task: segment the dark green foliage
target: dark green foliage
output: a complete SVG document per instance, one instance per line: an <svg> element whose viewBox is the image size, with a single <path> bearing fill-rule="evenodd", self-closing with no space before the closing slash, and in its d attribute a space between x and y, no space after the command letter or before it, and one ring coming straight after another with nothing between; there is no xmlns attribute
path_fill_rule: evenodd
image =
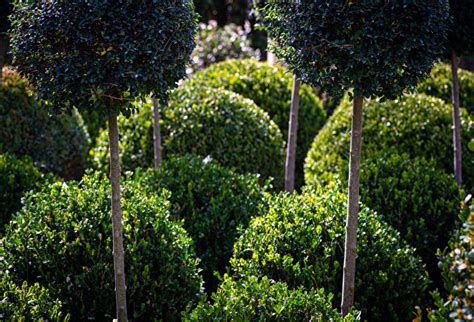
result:
<svg viewBox="0 0 474 322"><path fill-rule="evenodd" d="M14 17L12 45L15 62L21 72L27 75L41 97L53 102L55 107L74 106L81 108L88 108L94 103L94 109L102 109L107 105L109 112L128 112L128 98L142 97L151 93L160 98L164 98L168 89L176 86L176 82L185 75L185 65L194 46L193 36L196 29L194 6L190 0L102 1L79 1L42 2L40 6L33 4L16 9Z"/></svg>
<svg viewBox="0 0 474 322"><path fill-rule="evenodd" d="M4 0L0 2L0 35L7 32L10 27L10 23L9 22L8 17L11 13L13 9L13 1L9 0Z"/></svg>
<svg viewBox="0 0 474 322"><path fill-rule="evenodd" d="M0 235L3 234L4 227L8 222L11 216L21 208L21 199L25 193L31 190L38 189L43 185L53 181L55 179L50 175L44 175L35 167L30 159L26 157L18 160L17 158L8 154L0 154Z"/></svg>
<svg viewBox="0 0 474 322"><path fill-rule="evenodd" d="M48 114L46 105L35 100L30 91L28 83L15 72L7 71L4 75L4 79L0 86L0 153L8 152L13 155L22 156L29 155L37 167L46 172L52 172L67 179L80 178L86 165L87 155L90 144L89 136L80 115L74 110L71 114L63 113L52 116Z"/></svg>
<svg viewBox="0 0 474 322"><path fill-rule="evenodd" d="M472 14L474 11L474 0L449 0L449 4L450 8L449 13L452 20L450 28L450 32L448 37L449 41L449 48L455 51L459 55L466 53L470 53L474 52L474 20Z"/></svg>
<svg viewBox="0 0 474 322"><path fill-rule="evenodd" d="M439 99L423 95L407 95L398 100L382 102L374 99L370 100L364 107L364 136L362 160L370 160L375 152L383 150L389 147L394 147L398 154L407 153L410 158L423 157L427 160L433 159L436 163L439 170L448 173L452 173L452 128L451 107L445 102ZM307 185L324 184L332 180L334 174L346 176L349 158L351 107L347 97L315 139L306 160L305 167L305 178ZM468 150L468 144L474 136L474 119L465 113L461 113L461 126L463 165L463 176L466 187L474 187L474 151Z"/></svg>
<svg viewBox="0 0 474 322"><path fill-rule="evenodd" d="M63 309L76 320L86 320L90 318L101 320L112 319L115 307L112 250L112 229L110 221L110 189L108 180L96 174L85 175L81 182L58 183L45 187L44 191L26 196L24 208L11 220L2 243L5 254L2 267L8 267L15 282L25 280L30 284L38 282L48 288L51 295L63 300ZM169 219L168 193L164 191L151 196L143 193L144 188L130 179L125 179L122 186L123 227L129 315L131 319L174 320L190 301L197 300L201 292L201 279L197 270L198 259L193 255L192 241L182 227Z"/></svg>
<svg viewBox="0 0 474 322"><path fill-rule="evenodd" d="M220 0L194 0L197 12L199 13L201 21L206 22L212 20L216 20L220 26L230 23L235 23L240 25L244 24L244 23L247 18L251 3L249 0L228 0L224 1Z"/></svg>
<svg viewBox="0 0 474 322"><path fill-rule="evenodd" d="M432 68L434 60L441 55L448 26L448 11L447 0L431 0L409 1L402 0L388 1L377 0L343 1L305 0L301 1L271 1L264 9L264 24L273 43L276 55L289 64L291 70L303 80L321 86L323 90L331 94L339 94L353 87L355 96L392 98L401 94L405 88L415 86Z"/></svg>
<svg viewBox="0 0 474 322"><path fill-rule="evenodd" d="M428 78L417 87L417 90L432 96L439 97L451 105L452 99L452 77L451 66L444 64L437 64L432 70L429 78ZM458 70L458 75L460 86L460 106L467 109L468 113L474 114L474 73L461 69Z"/></svg>
<svg viewBox="0 0 474 322"><path fill-rule="evenodd" d="M216 271L223 275L226 266L231 255L234 242L237 236L237 227L246 228L252 215L260 214L263 210L263 196L267 186L261 187L257 175L241 175L225 169L213 161L203 161L202 157L192 156L184 156L182 157L173 157L163 162L157 171L151 170L147 172L137 174L137 178L141 178L143 187L147 187L150 192L158 191L164 188L171 192L172 216L178 220L184 220L184 227L189 233L195 243L197 254L201 259L206 290L209 294L217 289L217 278L212 275Z"/></svg>
<svg viewBox="0 0 474 322"><path fill-rule="evenodd" d="M193 71L204 68L214 63L230 59L243 58L254 58L258 60L260 55L259 51L251 48L248 36L249 31L241 27L234 24L226 25L222 27L218 27L216 23L211 22L208 24L200 23L199 30L196 39L196 47L191 55L191 66Z"/></svg>
<svg viewBox="0 0 474 322"><path fill-rule="evenodd" d="M62 313L61 308L62 305L60 301L51 299L49 292L43 287L36 283L30 286L24 281L20 286L12 282L8 274L3 272L0 278L0 320L5 321L69 321L69 316Z"/></svg>
<svg viewBox="0 0 474 322"><path fill-rule="evenodd" d="M269 66L265 63L261 63L254 60L230 60L212 66L192 76L188 81L196 86L207 86L217 88L224 88L251 99L261 108L266 111L279 127L285 141L287 140L292 86L293 80L291 73L279 66ZM313 139L323 125L326 119L326 115L321 102L309 86L302 84L300 90L300 116L298 122L296 167L296 187L303 185L303 169L304 159Z"/></svg>
<svg viewBox="0 0 474 322"><path fill-rule="evenodd" d="M222 90L192 87L185 83L173 92L168 106L162 108L161 123L163 150L164 154L176 154L180 155L190 153L205 156L209 156L224 166L234 168L241 173L251 172L261 174L264 180L270 176L275 177L275 187L281 187L284 167L284 143L280 132L269 116L255 105L252 101L234 93ZM119 120L119 128L121 135L120 147L121 153L122 169L129 170L139 167L146 168L151 167L153 159L153 140L151 110L151 101L140 108L140 113ZM97 167L108 167L108 141L107 132L103 131L98 139L97 146L92 153Z"/></svg>
<svg viewBox="0 0 474 322"><path fill-rule="evenodd" d="M357 312L354 311L343 319L338 311L332 308L332 295L325 295L323 290L316 291L312 289L308 291L301 288L292 290L284 283L276 282L266 277L260 279L251 276L247 279L235 281L226 276L218 291L212 297L213 304L203 303L197 306L195 310L185 316L184 321L336 321L358 321Z"/></svg>
<svg viewBox="0 0 474 322"><path fill-rule="evenodd" d="M234 247L234 256L230 261L235 278L244 279L248 276L265 276L278 282L286 282L291 289L302 286L306 288L323 288L327 291L335 293L333 304L340 304L344 250L346 195L339 192L340 187L327 187L324 191L306 192L301 196L280 195L272 199L270 209L266 215L252 220L246 232L239 238ZM360 207L359 218L357 271L355 285L355 307L362 309L362 319L370 321L404 321L409 320L416 305L422 305L425 290L429 282L420 257L413 255L414 249L405 245L396 231L382 221L380 217L365 207Z"/></svg>

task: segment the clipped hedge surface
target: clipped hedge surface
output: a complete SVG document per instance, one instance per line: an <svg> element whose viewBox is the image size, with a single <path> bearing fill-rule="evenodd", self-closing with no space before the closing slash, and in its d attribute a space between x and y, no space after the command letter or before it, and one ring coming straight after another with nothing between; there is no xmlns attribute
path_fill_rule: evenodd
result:
<svg viewBox="0 0 474 322"><path fill-rule="evenodd" d="M284 159L284 143L280 131L267 114L257 107L252 101L232 92L216 89L191 87L186 82L173 92L168 105L163 107L161 115L161 126L163 149L163 154L186 154L190 153L212 158L216 160L223 166L234 169L242 173L259 173L265 179L271 176L275 178L275 187L281 187L283 181ZM151 102L139 103L136 104L145 104L138 113L134 114L129 118L121 118L119 122L121 163L124 170L131 170L138 167L147 168L153 165L153 139ZM97 142L97 146L92 153L97 168L108 168L108 139L107 132L103 131Z"/></svg>
<svg viewBox="0 0 474 322"><path fill-rule="evenodd" d="M1 245L5 254L1 266L9 269L14 282L26 281L31 284L37 282L47 287L51 295L61 299L64 311L70 313L75 320L97 319L102 321L114 317L115 307L112 250L112 230L110 216L110 185L107 179L95 173L84 176L81 182L57 183L45 187L43 191L26 196L24 208L11 220ZM153 196L145 195L142 186L128 178L123 180L122 193L123 226L126 276L129 315L130 319L175 320L190 301L198 300L201 293L201 279L197 265L199 260L194 256L191 239L181 225L170 220L168 193L162 190Z"/></svg>
<svg viewBox="0 0 474 322"><path fill-rule="evenodd" d="M31 160L27 157L19 159L6 153L7 154L0 154L0 235L3 233L5 225L7 224L11 216L21 208L21 199L25 193L31 190L38 189L43 185L56 180L52 175L45 175L38 170L33 164Z"/></svg>
<svg viewBox="0 0 474 322"><path fill-rule="evenodd" d="M52 172L66 179L80 178L86 166L87 155L90 144L90 139L81 117L75 110L70 114L65 113L56 115L49 115L45 105L36 101L30 92L28 83L15 72L7 71L4 75L3 81L0 85L0 153L8 152L17 156L29 155L37 167L46 172Z"/></svg>
<svg viewBox="0 0 474 322"><path fill-rule="evenodd" d="M266 277L260 279L251 276L247 279L235 281L226 276L217 293L212 295L212 304L208 302L200 304L189 314L183 319L187 321L336 321L359 321L358 313L354 310L343 319L338 311L331 306L332 294L326 295L323 290L289 289L285 283L276 282Z"/></svg>
<svg viewBox="0 0 474 322"><path fill-rule="evenodd" d="M248 276L265 276L278 282L286 282L289 288L322 288L335 294L333 306L338 306L340 302L344 251L346 195L340 192L338 187L328 187L323 191L307 191L301 195L288 195L282 194L273 198L267 214L253 219L244 234L239 238L234 247L234 256L230 261L234 277L244 279ZM355 285L355 307L362 309L362 319L370 321L406 321L411 316L415 305L424 305L424 293L429 281L421 259L413 254L414 249L405 245L395 230L383 222L379 216L365 207L361 207L359 214L358 249L357 270Z"/></svg>
<svg viewBox="0 0 474 322"><path fill-rule="evenodd" d="M279 127L285 141L287 141L293 76L289 71L280 66L270 66L266 63L250 59L244 60L230 60L212 65L206 69L192 75L188 81L196 87L203 86L226 89L237 93L254 101L258 106L269 114L272 119ZM325 123L326 119L326 113L321 102L313 89L305 84L301 84L300 91L300 107L298 122L296 168L296 186L300 187L303 183L303 169L304 159L315 136Z"/></svg>
<svg viewBox="0 0 474 322"><path fill-rule="evenodd" d="M452 104L452 75L451 66L447 64L436 64L432 70L429 78L428 78L423 82L418 85L417 90L420 92L443 99L447 103ZM458 77L460 85L460 106L466 108L469 113L474 113L474 73L462 69L458 69Z"/></svg>
<svg viewBox="0 0 474 322"><path fill-rule="evenodd" d="M439 170L448 173L453 173L452 124L450 107L441 99L420 94L421 95L407 95L398 100L382 102L374 99L367 102L364 107L363 131L363 145L362 160L371 159L374 153L391 147L395 148L398 154L407 153L410 158L423 157L428 160L434 159ZM305 162L305 182L310 185L329 183L335 175L347 176L350 143L351 105L347 97L341 104L315 139ZM463 159L463 182L466 187L474 187L474 151L468 148L468 144L474 136L474 119L466 113L462 113L461 118L462 151Z"/></svg>
<svg viewBox="0 0 474 322"><path fill-rule="evenodd" d="M201 261L200 265L203 269L206 290L209 294L217 289L218 279L212 274L216 271L223 274L231 256L234 242L239 235L238 228L246 228L251 216L265 212L264 195L268 186L260 186L258 176L238 174L224 168L214 161L208 161L198 156L187 155L182 157L176 156L163 161L158 170L149 170L145 172L137 172L134 178L141 181L141 185L151 193L164 189L170 191L171 212L174 219L184 221L184 227L189 233L195 244L197 254Z"/></svg>

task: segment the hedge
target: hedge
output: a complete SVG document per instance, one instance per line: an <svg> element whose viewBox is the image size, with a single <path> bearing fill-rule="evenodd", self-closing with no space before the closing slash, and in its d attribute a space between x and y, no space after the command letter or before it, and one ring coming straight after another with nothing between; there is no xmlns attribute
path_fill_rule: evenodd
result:
<svg viewBox="0 0 474 322"><path fill-rule="evenodd" d="M301 195L280 195L272 198L269 212L263 216L254 218L245 232L234 245L234 256L230 261L234 277L243 279L247 276L265 276L278 282L286 282L291 289L302 287L307 288L322 288L335 294L333 303L336 308L340 302L344 251L346 195L339 192L339 187L334 186L316 191L307 191ZM363 205L359 211L358 252L354 307L362 309L362 319L370 321L405 321L411 316L415 306L424 304L425 290L429 282L422 260L413 254L414 250L403 242L395 230L383 222L381 218Z"/></svg>
<svg viewBox="0 0 474 322"><path fill-rule="evenodd" d="M4 250L3 268L8 267L14 282L26 281L31 284L37 282L47 287L51 295L63 301L63 310L78 320L96 319L100 320L113 319L115 307L110 214L110 189L108 180L98 174L88 174L79 182L57 183L47 186L40 192L27 195L23 209L10 222L1 246ZM163 190L152 196L144 194L142 186L128 178L123 181L122 195L123 225L129 315L131 319L175 320L188 303L199 299L202 281L197 266L199 260L194 256L192 242L181 225L170 220L168 193Z"/></svg>

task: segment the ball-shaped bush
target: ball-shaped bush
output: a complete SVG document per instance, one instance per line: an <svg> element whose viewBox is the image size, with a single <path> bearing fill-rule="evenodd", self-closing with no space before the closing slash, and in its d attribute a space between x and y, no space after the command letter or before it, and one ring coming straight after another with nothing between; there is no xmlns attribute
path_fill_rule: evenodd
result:
<svg viewBox="0 0 474 322"><path fill-rule="evenodd" d="M10 222L1 246L4 250L3 268L8 267L14 282L26 280L30 284L37 282L48 288L50 294L63 302L63 310L78 320L96 319L101 320L112 319L115 307L112 250L112 229L110 221L110 188L107 178L94 173L84 176L81 182L57 183L45 187L43 191L28 195L23 208ZM141 186L129 179L124 179L122 192L123 226L129 317L135 319L174 320L187 305L189 301L197 300L201 292L201 279L197 267L198 261L193 252L192 241L181 225L170 220L168 194L164 190L153 195L145 195Z"/></svg>
<svg viewBox="0 0 474 322"><path fill-rule="evenodd" d="M287 140L293 78L291 73L280 66L269 66L268 64L248 59L246 60L230 60L212 65L208 68L192 75L188 81L196 86L204 86L216 88L223 88L239 94L252 100L262 109L269 114L272 119L279 127L285 141ZM297 145L296 168L296 186L301 186L303 182L303 166L305 157L315 136L324 124L326 119L326 114L321 102L313 89L303 83L300 88L300 116L298 120Z"/></svg>
<svg viewBox="0 0 474 322"><path fill-rule="evenodd" d="M452 127L451 108L443 100L425 95L407 95L397 100L391 101L370 100L364 108L364 118L363 122L364 136L362 160L369 160L375 152L383 150L389 147L394 147L398 154L407 153L410 158L423 157L428 160L433 159L440 170L449 173L453 173L452 156ZM335 173L346 175L349 157L351 116L351 106L346 98L325 126L316 137L306 159L305 168L305 180L308 185L323 184L330 182ZM474 136L474 119L466 113L461 113L461 127L463 163L463 171L466 187L474 187L474 151L469 150L468 144Z"/></svg>
<svg viewBox="0 0 474 322"><path fill-rule="evenodd" d="M0 86L0 153L8 152L19 157L29 155L37 167L46 172L52 172L67 179L80 178L86 166L87 155L90 144L89 136L80 115L74 110L70 113L63 113L55 115L50 115L45 104L37 102L34 98L29 88L28 82L13 71L7 71Z"/></svg>
<svg viewBox="0 0 474 322"><path fill-rule="evenodd" d="M196 252L201 261L200 266L203 270L206 291L210 293L216 290L218 281L214 275L215 271L223 274L231 256L234 242L238 235L238 228L246 228L251 217L264 211L264 196L267 186L260 186L258 176L238 174L222 167L215 161L209 161L197 156L177 156L164 160L157 170L150 170L146 172L136 172L135 178L142 181L141 185L152 193L164 188L171 192L170 200L172 217L177 220L183 220L185 228L195 243Z"/></svg>
<svg viewBox="0 0 474 322"><path fill-rule="evenodd" d="M331 306L332 295L326 295L323 290L289 289L285 283L276 282L266 277L260 278L250 276L244 280L233 280L226 276L219 289L212 297L212 303L203 303L199 305L189 314L185 317L185 321L336 321L359 321L358 314L354 311L344 318Z"/></svg>
<svg viewBox="0 0 474 322"><path fill-rule="evenodd" d="M267 28L268 34L274 44L273 49L277 56L287 63L292 71L303 80L321 87L331 94L339 94L346 90L353 89L355 96L366 97L395 97L401 94L405 88L415 86L432 68L434 60L441 55L448 28L448 6L446 0L405 1L401 0L387 2L370 0L358 1L330 1L314 0L312 1L272 1L263 8L264 24Z"/></svg>
<svg viewBox="0 0 474 322"><path fill-rule="evenodd" d="M41 97L50 101L57 107L72 105L81 108L105 109L110 113L117 113L118 109L128 112L130 98L141 97L152 93L158 98L164 98L168 89L176 86L177 81L185 75L185 65L194 47L193 35L196 29L194 6L190 0L136 1L121 2L80 0L80 1L43 2L39 5L35 3L19 6L15 11L12 36L12 50L17 68L30 79Z"/></svg>
<svg viewBox="0 0 474 322"><path fill-rule="evenodd" d="M233 168L239 172L244 173L248 172L261 174L263 178L275 177L275 186L280 187L282 183L284 164L284 144L282 136L278 128L268 115L255 105L252 101L234 93L220 89L202 88L191 87L184 84L172 93L169 104L162 109L161 124L163 150L164 154L185 154L189 153L210 157L226 167ZM146 107L140 108L140 112L120 121L119 126L121 134L121 160L123 169L146 168L151 166L153 161L153 134L150 102L145 102ZM98 167L107 167L108 148L107 143L107 134L105 130L100 136L93 152L94 161Z"/></svg>
<svg viewBox="0 0 474 322"><path fill-rule="evenodd" d="M26 157L19 159L6 153L7 154L0 154L0 235L4 232L4 227L8 222L11 216L21 208L21 200L24 194L31 190L40 189L42 185L52 182L55 178L51 175L45 175L42 173L35 167L30 159Z"/></svg>
<svg viewBox="0 0 474 322"><path fill-rule="evenodd" d="M286 282L289 288L322 288L335 294L334 301L335 306L340 303L344 250L346 195L339 192L340 187L329 187L315 192L307 191L301 195L281 195L273 198L268 213L251 221L249 227L234 245L234 256L230 261L233 273L235 278L250 276L265 276L278 282ZM415 305L422 305L425 288L429 281L421 259L413 254L414 250L403 242L396 231L388 225L377 215L366 207L361 207L359 214L357 273L355 283L355 307L362 309L362 319L370 321L405 321L411 317Z"/></svg>
<svg viewBox="0 0 474 322"><path fill-rule="evenodd" d="M417 90L428 95L437 97L442 99L448 103L452 103L452 77L451 66L444 64L436 64L432 70L429 78L418 85ZM458 75L460 90L460 106L466 109L470 114L474 114L474 73L459 68Z"/></svg>

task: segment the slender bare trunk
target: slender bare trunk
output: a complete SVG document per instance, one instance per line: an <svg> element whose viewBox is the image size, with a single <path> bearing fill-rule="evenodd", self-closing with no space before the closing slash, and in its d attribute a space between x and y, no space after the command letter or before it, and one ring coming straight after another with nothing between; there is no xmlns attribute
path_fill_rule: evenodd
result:
<svg viewBox="0 0 474 322"><path fill-rule="evenodd" d="M158 169L162 161L161 141L160 122L159 124L160 116L160 112L159 103L157 99L154 98L152 99L153 103L153 131L154 153L154 169Z"/></svg>
<svg viewBox="0 0 474 322"><path fill-rule="evenodd" d="M297 144L298 115L299 111L299 102L300 98L299 93L300 85L300 81L295 75L294 77L292 93L290 109L290 114L288 132L287 146L287 150L285 168L285 191L292 193L294 191L295 173L296 152Z"/></svg>
<svg viewBox="0 0 474 322"><path fill-rule="evenodd" d="M460 109L459 87L458 70L458 58L454 50L452 53L451 61L452 63L452 102L453 107L452 111L453 125L453 136L454 158L454 166L455 178L458 186L461 187L462 183L462 161L461 150Z"/></svg>
<svg viewBox="0 0 474 322"><path fill-rule="evenodd" d="M272 66L276 64L277 59L275 54L269 51L267 53L267 62L269 66Z"/></svg>
<svg viewBox="0 0 474 322"><path fill-rule="evenodd" d="M9 37L5 35L0 34L0 83L2 82L3 78L3 68L5 63L6 57L7 51L8 53L9 41Z"/></svg>
<svg viewBox="0 0 474 322"><path fill-rule="evenodd" d="M127 306L126 293L124 255L124 251L122 231L122 214L121 203L120 180L119 139L117 120L117 115L110 115L108 119L108 128L110 151L110 181L112 189L112 199L111 203L112 207L113 248L115 285L116 303L116 313L118 322L123 322L127 321Z"/></svg>
<svg viewBox="0 0 474 322"><path fill-rule="evenodd" d="M362 132L363 97L355 97L353 103L352 123L351 132L350 159L349 179L348 190L348 203L346 225L346 231L345 248L343 272L343 284L341 310L343 317L347 315L353 305L355 288L356 256L358 221L359 199L360 165L361 154Z"/></svg>

